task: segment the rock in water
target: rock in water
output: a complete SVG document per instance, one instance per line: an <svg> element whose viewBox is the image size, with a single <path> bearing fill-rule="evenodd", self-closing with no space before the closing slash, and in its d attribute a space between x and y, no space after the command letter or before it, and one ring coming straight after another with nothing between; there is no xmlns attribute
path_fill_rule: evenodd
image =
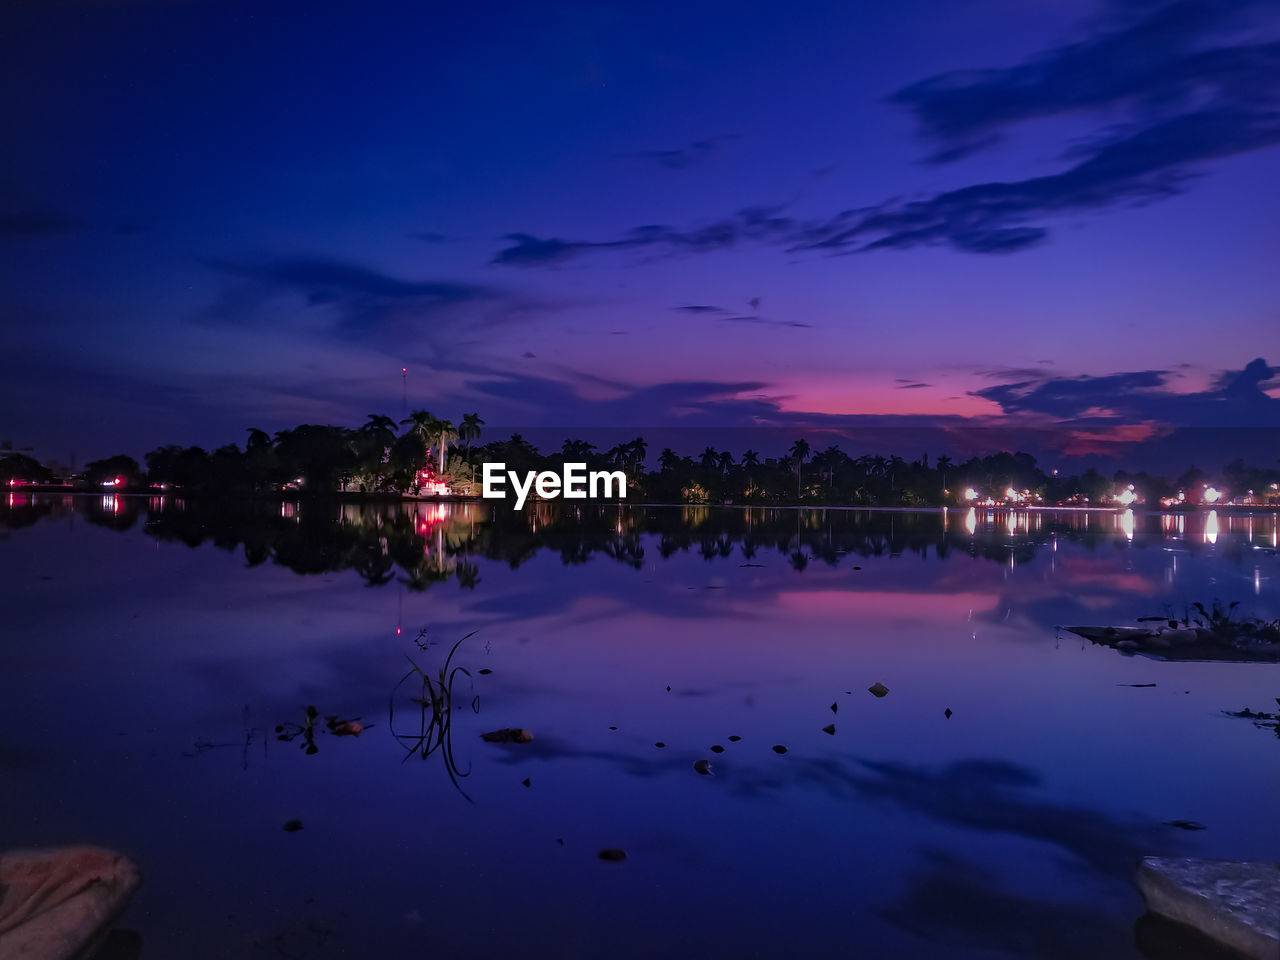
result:
<svg viewBox="0 0 1280 960"><path fill-rule="evenodd" d="M87 846L54 850L15 852L0 856L0 957L69 960L96 949L119 914L123 911L142 881L137 867L125 857Z"/></svg>
<svg viewBox="0 0 1280 960"><path fill-rule="evenodd" d="M616 848L606 848L598 852L598 859L608 862L621 862L627 859L627 855L624 850Z"/></svg>
<svg viewBox="0 0 1280 960"><path fill-rule="evenodd" d="M533 739L532 733L526 729L518 728L506 728L482 734L482 739L487 742L496 743L527 743Z"/></svg>
<svg viewBox="0 0 1280 960"><path fill-rule="evenodd" d="M1139 864L1137 884L1149 911L1199 930L1211 938L1236 950L1252 960L1276 960L1280 952L1280 863L1146 857Z"/></svg>
<svg viewBox="0 0 1280 960"><path fill-rule="evenodd" d="M889 693L889 689L882 682L877 682L868 688L868 691L878 698L882 698Z"/></svg>

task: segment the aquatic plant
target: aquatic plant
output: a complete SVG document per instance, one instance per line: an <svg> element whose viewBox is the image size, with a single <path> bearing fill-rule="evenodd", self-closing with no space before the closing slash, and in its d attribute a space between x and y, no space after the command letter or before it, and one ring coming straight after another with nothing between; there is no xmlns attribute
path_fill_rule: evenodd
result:
<svg viewBox="0 0 1280 960"><path fill-rule="evenodd" d="M452 719L455 712L455 681L459 673L469 678L471 674L466 668L451 664L459 648L466 640L475 635L473 630L455 643L434 677L411 657L405 655L411 667L392 689L389 704L389 726L393 736L406 750L406 759L416 755L425 759L438 752L442 756L450 780L467 800L471 801L458 781L470 774L460 770L456 762L452 740ZM417 706L417 728L403 732L396 729L396 697L403 686L412 681L416 695L410 699ZM429 647L425 630L418 635L417 646L424 651ZM478 695L470 701L473 712L479 713Z"/></svg>

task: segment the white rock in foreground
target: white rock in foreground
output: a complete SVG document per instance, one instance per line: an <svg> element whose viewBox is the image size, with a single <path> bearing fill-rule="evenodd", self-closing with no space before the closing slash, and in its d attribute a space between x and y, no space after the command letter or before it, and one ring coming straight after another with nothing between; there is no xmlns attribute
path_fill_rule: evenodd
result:
<svg viewBox="0 0 1280 960"><path fill-rule="evenodd" d="M0 958L7 960L70 960L90 955L95 945L105 938L113 921L123 911L142 880L136 866L124 856L93 848L78 847L41 851L13 852L0 856Z"/></svg>
<svg viewBox="0 0 1280 960"><path fill-rule="evenodd" d="M1137 884L1149 911L1191 927L1255 960L1276 960L1280 955L1280 863L1227 861L1199 859L1146 857L1138 867Z"/></svg>

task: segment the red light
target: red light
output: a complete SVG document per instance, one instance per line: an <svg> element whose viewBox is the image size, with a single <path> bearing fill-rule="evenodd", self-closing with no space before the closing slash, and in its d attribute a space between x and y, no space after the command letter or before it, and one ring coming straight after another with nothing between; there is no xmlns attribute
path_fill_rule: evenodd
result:
<svg viewBox="0 0 1280 960"><path fill-rule="evenodd" d="M114 485L119 486L123 484L123 478L117 477L114 481Z"/></svg>

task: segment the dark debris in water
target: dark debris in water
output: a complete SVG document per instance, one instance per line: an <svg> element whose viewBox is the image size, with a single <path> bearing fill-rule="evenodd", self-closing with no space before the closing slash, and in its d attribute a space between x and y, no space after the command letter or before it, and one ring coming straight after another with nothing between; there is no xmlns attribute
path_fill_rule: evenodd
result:
<svg viewBox="0 0 1280 960"><path fill-rule="evenodd" d="M829 735L834 735L836 731L835 724L829 724L821 729L823 732Z"/></svg>
<svg viewBox="0 0 1280 960"><path fill-rule="evenodd" d="M705 759L700 759L694 762L693 767L694 771L700 775L707 776L713 775L710 761Z"/></svg>
<svg viewBox="0 0 1280 960"><path fill-rule="evenodd" d="M1188 831L1198 831L1206 829L1205 825L1193 820L1181 819L1176 819L1164 822L1165 825Z"/></svg>
<svg viewBox="0 0 1280 960"><path fill-rule="evenodd" d="M872 693L876 698L883 698L891 691L882 683L878 681L868 688L868 692Z"/></svg>
<svg viewBox="0 0 1280 960"><path fill-rule="evenodd" d="M283 824L283 830L291 833L300 831L303 829L303 825L300 819L291 819Z"/></svg>
<svg viewBox="0 0 1280 960"><path fill-rule="evenodd" d="M731 742L737 742L741 741L742 737L737 735L730 735L727 739Z"/></svg>
<svg viewBox="0 0 1280 960"><path fill-rule="evenodd" d="M621 862L627 860L627 855L624 850L617 848L606 848L599 851L598 858L603 861L610 862Z"/></svg>
<svg viewBox="0 0 1280 960"><path fill-rule="evenodd" d="M485 742L496 743L528 743L534 738L530 730L519 728L505 728L482 734L482 738Z"/></svg>
<svg viewBox="0 0 1280 960"><path fill-rule="evenodd" d="M944 718L950 719L954 712L949 708L944 709Z"/></svg>
<svg viewBox="0 0 1280 960"><path fill-rule="evenodd" d="M782 755L788 753L786 745L777 744L772 747L773 752L777 754Z"/></svg>
<svg viewBox="0 0 1280 960"><path fill-rule="evenodd" d="M710 751L716 753L723 753L725 749L722 745L716 744L709 747Z"/></svg>

